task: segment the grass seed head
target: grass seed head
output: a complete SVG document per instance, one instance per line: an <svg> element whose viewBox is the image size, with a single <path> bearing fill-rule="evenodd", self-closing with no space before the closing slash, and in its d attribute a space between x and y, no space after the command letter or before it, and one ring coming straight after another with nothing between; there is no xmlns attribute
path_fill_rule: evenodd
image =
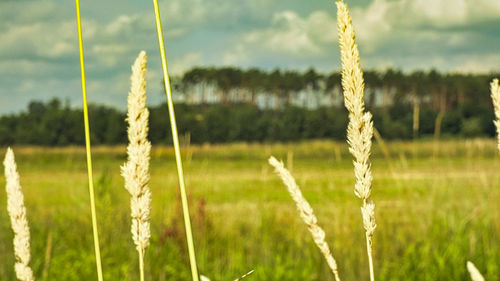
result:
<svg viewBox="0 0 500 281"><path fill-rule="evenodd" d="M146 106L146 82L145 78L147 61L146 53L142 50L132 67L131 84L131 89L128 98L128 105L127 120L129 124L128 131L128 135L129 143L127 147L128 161L121 168L121 173L125 180L125 187L131 195L131 200L130 198L132 223L131 230L133 239L138 251L144 252L149 245L150 233L150 225L151 193L148 185L150 177L149 172L149 165L151 145L147 138L149 112Z"/></svg>
<svg viewBox="0 0 500 281"><path fill-rule="evenodd" d="M468 261L467 264L467 268L470 274L472 280L475 281L485 281L484 277L482 275L472 262Z"/></svg>
<svg viewBox="0 0 500 281"><path fill-rule="evenodd" d="M364 81L363 74L360 63L360 57L351 17L347 6L342 0L336 1L337 9L337 16L338 36L342 66L342 83L344 99L344 103L349 113L349 122L347 130L347 141L349 145L349 150L353 157L354 171L356 183L354 189L355 195L363 200L362 210L363 223L366 233L367 252L369 261L370 276L370 280L374 281L374 276L372 252L372 239L376 225L374 213L374 205L370 200L372 179L371 166L369 159L371 150L373 133L374 131L373 127L372 116L369 112L365 112L364 95Z"/></svg>
<svg viewBox="0 0 500 281"><path fill-rule="evenodd" d="M16 259L15 270L17 278L22 281L30 281L34 280L33 273L29 265L30 259L30 234L22 190L13 151L8 147L4 162L5 175L6 181L7 205L7 209L9 214L14 235L14 251Z"/></svg>
<svg viewBox="0 0 500 281"><path fill-rule="evenodd" d="M314 241L327 261L330 268L335 277L336 281L341 281L338 272L337 264L325 239L325 232L317 223L317 219L312 208L308 202L304 197L299 187L291 174L284 166L284 164L273 157L270 157L268 161L274 167L277 174L279 175L283 182L287 187L292 198L295 202L301 218L306 223Z"/></svg>
<svg viewBox="0 0 500 281"><path fill-rule="evenodd" d="M498 79L494 79L490 84L491 96L493 102L495 115L497 119L493 121L495 125L497 134L497 145L499 152L500 150L500 90L499 81Z"/></svg>

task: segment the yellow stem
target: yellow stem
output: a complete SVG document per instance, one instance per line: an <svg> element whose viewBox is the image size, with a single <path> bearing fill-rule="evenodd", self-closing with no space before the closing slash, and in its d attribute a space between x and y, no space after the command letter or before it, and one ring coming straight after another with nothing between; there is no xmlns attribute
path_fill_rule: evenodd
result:
<svg viewBox="0 0 500 281"><path fill-rule="evenodd" d="M140 249L142 250L138 250L139 256L139 260L140 276L140 281L144 281L145 280L144 275L144 250Z"/></svg>
<svg viewBox="0 0 500 281"><path fill-rule="evenodd" d="M370 276L370 281L374 281L375 280L374 276L374 272L372 254L372 249L371 244L372 244L371 240L372 238L367 234L366 233L366 238L367 252L369 264Z"/></svg>
<svg viewBox="0 0 500 281"><path fill-rule="evenodd" d="M90 134L88 116L85 73L83 48L82 33L80 11L80 7L79 0L75 0L76 2L76 13L78 32L80 63L81 72L82 90L83 104L84 120L85 132L86 152L88 175L88 185L90 198L90 202L92 222L93 233L96 263L98 278L99 281L103 280L101 261L99 244L96 213L95 203L93 182L92 173L92 165L90 145Z"/></svg>
<svg viewBox="0 0 500 281"><path fill-rule="evenodd" d="M193 281L199 281L198 273L195 254L194 245L191 227L188 204L185 187L182 163L180 152L177 128L171 90L169 77L166 57L159 9L158 0L153 0L155 15L159 46L162 62L163 74L170 120L172 134L177 168L182 205L188 248L192 277Z"/></svg>

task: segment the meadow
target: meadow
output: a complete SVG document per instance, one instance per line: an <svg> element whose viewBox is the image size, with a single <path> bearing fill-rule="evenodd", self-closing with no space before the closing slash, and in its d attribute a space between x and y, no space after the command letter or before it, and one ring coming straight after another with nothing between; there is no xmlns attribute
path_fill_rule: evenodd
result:
<svg viewBox="0 0 500 281"><path fill-rule="evenodd" d="M338 263L343 280L368 280L366 252L359 201L353 194L354 180L351 157L345 143L322 140L283 144L239 144L183 146L182 150L199 272L215 280L231 280L251 270L256 270L247 280L333 280L333 276L302 221L284 185L266 161L271 154L284 161L314 209ZM376 280L470 280L465 265L467 260L473 261L488 281L500 280L500 173L500 159L494 139L389 142L385 151L375 143L372 158L374 178L372 196L377 208L377 230L373 239ZM53 148L33 147L14 147L24 193L31 234L32 267L38 280L91 280L96 278L84 147ZM150 249L146 252L146 280L190 280L190 275L173 148L153 146L150 185L153 194ZM130 237L129 193L124 189L119 167L126 161L125 146L93 147L94 172L99 230L105 280L137 280L137 254ZM15 280L12 234L6 209L6 193L0 192L0 242L0 280ZM0 176L0 185L5 186L5 178Z"/></svg>

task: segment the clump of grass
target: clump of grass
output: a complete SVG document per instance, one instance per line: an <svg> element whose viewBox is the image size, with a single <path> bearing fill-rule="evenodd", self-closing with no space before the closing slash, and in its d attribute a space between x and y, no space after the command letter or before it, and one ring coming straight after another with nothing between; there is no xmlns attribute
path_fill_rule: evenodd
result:
<svg viewBox="0 0 500 281"><path fill-rule="evenodd" d="M144 281L144 256L146 248L149 246L150 230L151 193L148 184L150 179L149 170L149 165L151 145L147 138L149 112L146 106L146 84L145 77L147 61L146 53L142 50L132 66L131 85L131 89L128 98L128 106L127 119L129 124L128 131L128 135L129 143L127 147L128 160L121 168L121 173L125 180L125 187L131 195L130 201L132 222L131 231L133 240L139 255L140 276L140 280Z"/></svg>
<svg viewBox="0 0 500 281"><path fill-rule="evenodd" d="M491 92L491 97L493 102L495 115L497 119L493 121L496 127L497 135L497 146L500 152L500 91L499 80L495 79L491 82L490 86Z"/></svg>
<svg viewBox="0 0 500 281"><path fill-rule="evenodd" d="M6 181L7 205L7 209L9 214L14 235L14 251L16 259L15 270L17 278L22 281L33 281L34 279L33 272L29 265L31 256L30 253L30 233L24 203L24 198L15 161L14 154L11 148L8 147L4 162L5 175Z"/></svg>
<svg viewBox="0 0 500 281"><path fill-rule="evenodd" d="M308 202L304 197L299 187L291 174L284 166L284 164L273 157L270 157L268 161L273 167L287 187L290 194L295 203L302 219L306 224L316 244L325 258L334 276L336 281L340 281L336 260L335 260L325 239L325 231L317 224L317 219L312 208Z"/></svg>
<svg viewBox="0 0 500 281"><path fill-rule="evenodd" d="M372 179L371 166L369 159L372 144L373 130L372 114L365 111L364 98L364 83L363 74L360 64L360 57L357 45L355 39L355 34L348 8L344 2L341 0L336 2L338 10L337 14L338 34L341 54L342 68L342 83L344 98L344 103L349 113L349 122L347 130L347 139L349 146L349 150L354 158L354 172L356 180L354 189L355 195L363 201L361 209L365 231L367 252L369 264L370 276L370 280L374 281L374 275L372 251L372 242L374 231L376 227L374 210L375 208L374 204L370 199Z"/></svg>
<svg viewBox="0 0 500 281"><path fill-rule="evenodd" d="M484 277L483 277L479 271L472 262L468 261L467 264L467 268L470 274L472 280L475 281L485 281Z"/></svg>

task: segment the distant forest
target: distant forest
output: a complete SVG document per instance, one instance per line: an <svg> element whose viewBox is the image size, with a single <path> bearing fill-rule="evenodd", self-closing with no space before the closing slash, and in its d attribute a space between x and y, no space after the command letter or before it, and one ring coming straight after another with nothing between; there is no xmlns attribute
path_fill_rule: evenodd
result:
<svg viewBox="0 0 500 281"><path fill-rule="evenodd" d="M173 77L173 90L176 97L176 113L180 134L190 136L191 143L294 141L308 139L329 139L344 140L347 123L347 113L343 106L340 72L323 74L311 69L304 72L281 70L265 71L257 69L241 69L232 67L214 68L198 68L187 71L182 77ZM494 115L489 94L489 83L497 74L480 75L468 74L442 74L436 71L416 71L408 74L397 70L389 69L385 72L365 71L365 100L367 108L373 113L375 127L385 139L406 139L426 137L464 137L493 136L495 132L493 124ZM84 143L82 109L75 109L55 98L47 102L31 101L26 111L0 117L0 145L25 144L54 146ZM97 105L89 105L92 143L97 144L117 144L126 143L125 113L114 108ZM150 108L150 140L157 144L171 144L171 138L167 106L163 104Z"/></svg>

